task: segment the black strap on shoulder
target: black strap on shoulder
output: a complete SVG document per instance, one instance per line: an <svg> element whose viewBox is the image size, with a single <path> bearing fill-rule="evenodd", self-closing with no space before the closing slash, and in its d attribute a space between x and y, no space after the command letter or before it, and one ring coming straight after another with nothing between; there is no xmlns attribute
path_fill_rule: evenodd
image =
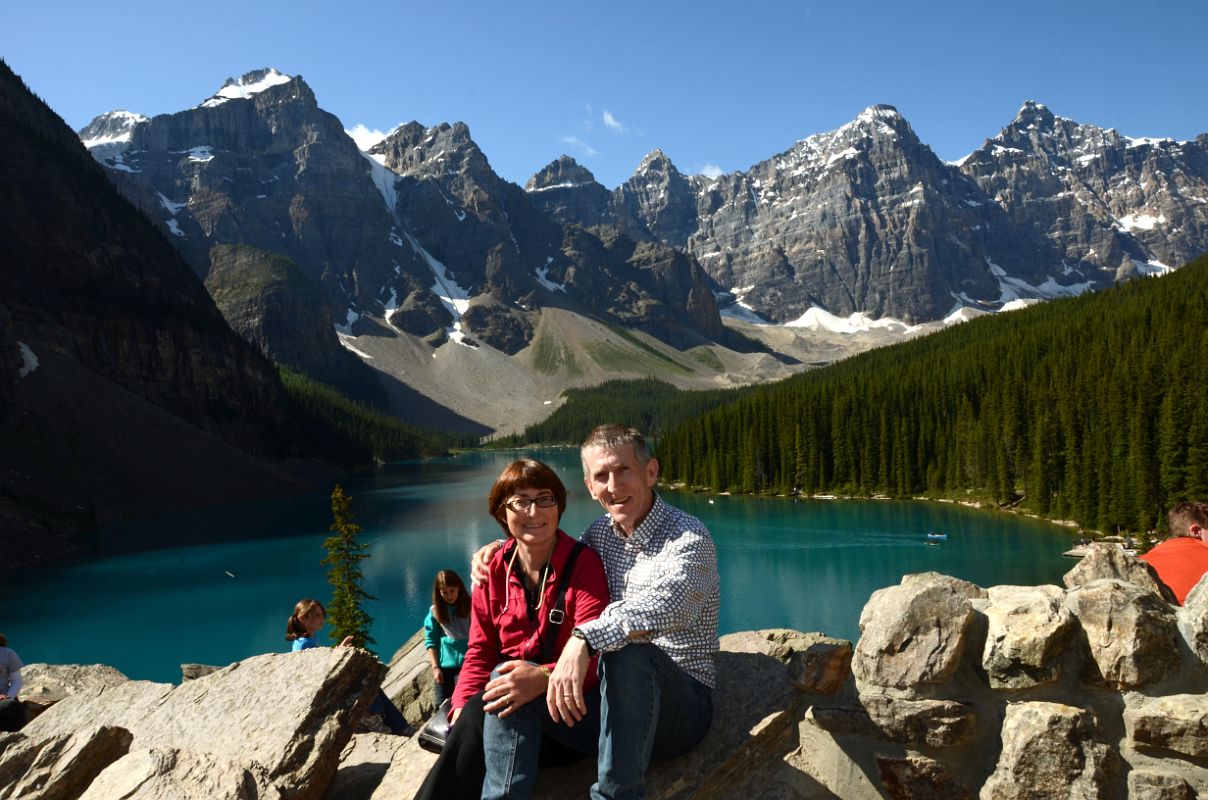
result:
<svg viewBox="0 0 1208 800"><path fill-rule="evenodd" d="M554 650L560 626L565 619L565 598L576 561L580 553L586 546L582 541L576 541L564 565L558 582L555 600L549 611L548 618L550 625L545 628L545 633L541 642L541 650L539 663L545 664L554 660Z"/></svg>

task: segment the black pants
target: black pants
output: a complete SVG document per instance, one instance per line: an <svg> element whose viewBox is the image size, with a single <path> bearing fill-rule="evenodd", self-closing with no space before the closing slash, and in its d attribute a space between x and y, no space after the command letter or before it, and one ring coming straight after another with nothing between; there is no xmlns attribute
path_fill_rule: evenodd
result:
<svg viewBox="0 0 1208 800"><path fill-rule="evenodd" d="M26 722L24 707L20 701L13 698L0 700L0 732L14 732L20 730Z"/></svg>
<svg viewBox="0 0 1208 800"><path fill-rule="evenodd" d="M451 728L445 745L415 797L415 800L480 800L485 772L485 763L483 751L483 724L485 712L483 706L482 693L477 693L467 701L456 723Z"/></svg>
<svg viewBox="0 0 1208 800"><path fill-rule="evenodd" d="M457 722L451 729L445 745L416 795L414 800L480 800L485 773L485 761L483 745L483 727L485 714L481 691L467 701ZM542 737L540 767L561 766L583 759L585 755L548 737ZM545 702L544 696L539 696L530 702Z"/></svg>

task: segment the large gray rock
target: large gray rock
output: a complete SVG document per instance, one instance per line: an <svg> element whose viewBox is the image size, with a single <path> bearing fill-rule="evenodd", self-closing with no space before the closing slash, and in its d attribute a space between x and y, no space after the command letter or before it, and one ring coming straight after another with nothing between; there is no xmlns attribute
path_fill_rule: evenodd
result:
<svg viewBox="0 0 1208 800"><path fill-rule="evenodd" d="M132 739L131 733L123 728L103 725L82 728L73 732L65 732L46 738L27 738L5 750L0 762L0 798L16 800L74 800L109 765L127 752Z"/></svg>
<svg viewBox="0 0 1208 800"><path fill-rule="evenodd" d="M413 739L382 733L356 733L341 755L339 768L327 794L328 800L370 800L381 783L396 752L407 742Z"/></svg>
<svg viewBox="0 0 1208 800"><path fill-rule="evenodd" d="M102 725L124 728L133 734L131 749L181 750L210 756L250 770L262 768L267 780L286 797L304 800L322 797L337 768L340 754L352 734L352 723L372 701L379 684L380 666L370 652L349 648L318 648L300 653L260 655L180 686L131 681L110 688L76 694L54 706L22 731L33 742L49 739L85 726Z"/></svg>
<svg viewBox="0 0 1208 800"><path fill-rule="evenodd" d="M51 706L68 696L81 692L92 691L126 682L129 678L111 666L101 664L87 665L50 665L42 663L33 663L25 666L21 671L24 683L20 699L25 709L27 721L34 719Z"/></svg>
<svg viewBox="0 0 1208 800"><path fill-rule="evenodd" d="M942 763L918 753L909 752L903 756L877 756L878 770L884 790L892 800L972 800L973 794L956 780Z"/></svg>
<svg viewBox="0 0 1208 800"><path fill-rule="evenodd" d="M1189 646L1203 664L1208 666L1208 573L1193 588L1186 597L1182 608L1178 613L1182 632Z"/></svg>
<svg viewBox="0 0 1208 800"><path fill-rule="evenodd" d="M418 726L431 715L435 708L433 679L424 644L424 630L420 629L398 649L389 662L387 673L382 682L382 689L411 724Z"/></svg>
<svg viewBox="0 0 1208 800"><path fill-rule="evenodd" d="M1180 666L1177 620L1173 608L1150 590L1110 578L1079 587L1067 593L1066 603L1083 628L1090 657L1086 665L1088 678L1116 689L1133 689L1161 680Z"/></svg>
<svg viewBox="0 0 1208 800"><path fill-rule="evenodd" d="M853 671L859 684L910 690L918 685L940 683L951 677L959 665L966 642L966 633L975 616L970 600L986 597L985 591L971 583L936 573L906 575L899 585L875 591L860 616L861 637L854 652Z"/></svg>
<svg viewBox="0 0 1208 800"><path fill-rule="evenodd" d="M987 589L988 600L975 602L975 606L988 618L987 635L982 657L982 663L992 689L1022 689L1051 683L1058 678L1058 662L1067 645L1074 626L1073 616L1064 604L1065 593L1057 586L998 586Z"/></svg>
<svg viewBox="0 0 1208 800"><path fill-rule="evenodd" d="M1193 787L1181 777L1173 773L1150 770L1132 770L1128 776L1128 797L1132 800L1196 800L1197 794Z"/></svg>
<svg viewBox="0 0 1208 800"><path fill-rule="evenodd" d="M281 800L285 796L277 786L272 785L263 768L255 764L242 764L205 753L172 749L152 748L130 752L107 767L88 787L79 800L190 800Z"/></svg>
<svg viewBox="0 0 1208 800"><path fill-rule="evenodd" d="M1021 800L1025 798L1052 798L1056 800L1099 800L1107 796L1119 769L1117 753L1095 740L1097 722L1090 712L1057 703L1039 702L1023 702L1008 705L1001 733L1002 748L995 771L980 789L980 800Z"/></svg>
<svg viewBox="0 0 1208 800"><path fill-rule="evenodd" d="M101 664L85 665L51 665L43 663L32 663L22 668L23 685L21 699L56 702L79 692L92 692L121 684L129 680L125 675L113 667Z"/></svg>
<svg viewBox="0 0 1208 800"><path fill-rule="evenodd" d="M977 719L975 708L970 705L948 700L911 700L888 697L883 695L861 695L858 707L821 708L814 705L806 715L818 727L835 734L854 734L879 738L911 746L925 745L936 749L952 747L968 741L972 736Z"/></svg>
<svg viewBox="0 0 1208 800"><path fill-rule="evenodd" d="M1124 718L1131 742L1138 748L1153 748L1166 749L1195 758L1208 758L1208 695L1202 694L1193 695L1183 694L1154 698L1137 707L1125 709Z"/></svg>
<svg viewBox="0 0 1208 800"><path fill-rule="evenodd" d="M788 676L793 685L802 692L832 695L841 691L851 675L851 664L853 649L851 642L814 633L805 635L794 643L795 648L788 658Z"/></svg>
<svg viewBox="0 0 1208 800"><path fill-rule="evenodd" d="M1117 579L1150 590L1172 604L1176 602L1173 592L1158 577L1156 572L1150 564L1124 552L1122 548L1112 543L1096 542L1091 544L1088 554L1062 577L1067 589L1072 589L1105 579Z"/></svg>

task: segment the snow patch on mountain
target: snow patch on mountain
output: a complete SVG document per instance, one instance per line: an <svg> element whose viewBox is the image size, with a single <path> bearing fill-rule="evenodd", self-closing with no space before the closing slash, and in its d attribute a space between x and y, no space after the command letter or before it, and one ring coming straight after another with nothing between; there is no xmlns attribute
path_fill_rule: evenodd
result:
<svg viewBox="0 0 1208 800"><path fill-rule="evenodd" d="M384 155L379 162L378 157L362 151L361 155L370 163L370 175L375 185L382 196L387 209L393 214L396 208L398 196L396 185L399 176L384 165Z"/></svg>
<svg viewBox="0 0 1208 800"><path fill-rule="evenodd" d="M437 297L454 318L454 325L445 330L450 340L467 347L476 348L476 346L465 341L461 320L463 315L468 309L470 297L468 291L458 285L454 279L449 275L445 265L434 257L413 238L410 233L405 233L406 238L416 253L427 263L436 281L430 289Z"/></svg>
<svg viewBox="0 0 1208 800"><path fill-rule="evenodd" d="M566 292L565 284L558 284L548 279L549 265L553 261L553 257L547 257L546 265L535 269L535 276L539 284L551 291Z"/></svg>
<svg viewBox="0 0 1208 800"><path fill-rule="evenodd" d="M863 312L854 313L843 319L817 306L813 306L797 319L786 323L784 327L805 328L811 330L853 334L867 332L874 329L882 329L894 332L907 333L914 331L914 327L893 318L885 318L875 319Z"/></svg>
<svg viewBox="0 0 1208 800"><path fill-rule="evenodd" d="M38 358L34 352L23 342L17 342L22 359L22 365L18 370L18 376L22 378L26 377L36 370L40 363Z"/></svg>
<svg viewBox="0 0 1208 800"><path fill-rule="evenodd" d="M212 97L201 103L199 107L215 107L233 99L247 99L274 86L289 82L294 78L270 68L266 70L258 70L246 74L237 80L229 79Z"/></svg>
<svg viewBox="0 0 1208 800"><path fill-rule="evenodd" d="M340 345L364 360L372 360L373 356L355 347L352 343L356 341L356 337L350 335L340 330L337 325L337 335Z"/></svg>
<svg viewBox="0 0 1208 800"><path fill-rule="evenodd" d="M135 124L148 121L148 118L140 114L123 110L115 110L94 119L92 123L80 132L82 142L89 150L101 146L126 143L130 141ZM88 135L90 131L95 133Z"/></svg>

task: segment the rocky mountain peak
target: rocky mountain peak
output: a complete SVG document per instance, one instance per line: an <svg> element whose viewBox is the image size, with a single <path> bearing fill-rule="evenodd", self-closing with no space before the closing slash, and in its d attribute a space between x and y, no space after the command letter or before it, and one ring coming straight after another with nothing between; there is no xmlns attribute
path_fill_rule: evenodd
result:
<svg viewBox="0 0 1208 800"><path fill-rule="evenodd" d="M221 87L213 96L202 103L201 107L212 107L221 105L232 99L247 99L274 86L291 82L294 78L271 68L263 68L246 73L238 79L228 78Z"/></svg>
<svg viewBox="0 0 1208 800"><path fill-rule="evenodd" d="M644 157L635 171L634 176L656 174L664 175L668 177L679 174L678 170L670 159L661 149L655 148Z"/></svg>
<svg viewBox="0 0 1208 800"><path fill-rule="evenodd" d="M441 177L465 171L483 175L491 170L486 157L472 138L469 128L464 122L443 123L427 129L416 122L411 122L398 128L369 151L371 155L383 156L387 167L400 175L416 177Z"/></svg>
<svg viewBox="0 0 1208 800"><path fill-rule="evenodd" d="M114 110L98 116L77 133L87 148L91 148L100 145L130 141L131 132L135 125L149 121L147 117L136 113L124 110Z"/></svg>
<svg viewBox="0 0 1208 800"><path fill-rule="evenodd" d="M532 176L526 184L525 190L529 192L555 188L563 188L598 184L593 174L586 168L577 163L571 156L562 155Z"/></svg>
<svg viewBox="0 0 1208 800"><path fill-rule="evenodd" d="M1053 126L1056 117L1045 105L1028 99L1023 104L1009 128L1026 129L1032 127L1049 128Z"/></svg>

